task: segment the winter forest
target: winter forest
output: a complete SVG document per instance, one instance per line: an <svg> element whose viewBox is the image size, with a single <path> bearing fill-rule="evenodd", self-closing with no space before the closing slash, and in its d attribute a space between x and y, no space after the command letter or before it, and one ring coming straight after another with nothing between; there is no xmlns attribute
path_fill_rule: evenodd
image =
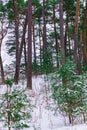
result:
<svg viewBox="0 0 87 130"><path fill-rule="evenodd" d="M87 0L0 0L0 130L87 130Z"/></svg>

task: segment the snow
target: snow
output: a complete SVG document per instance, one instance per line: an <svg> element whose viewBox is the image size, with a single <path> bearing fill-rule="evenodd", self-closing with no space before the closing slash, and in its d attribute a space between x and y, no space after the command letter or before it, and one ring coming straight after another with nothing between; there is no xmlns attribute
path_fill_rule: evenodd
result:
<svg viewBox="0 0 87 130"><path fill-rule="evenodd" d="M35 106L35 108L33 108L32 115L31 123L30 124L30 128L26 129L22 129L25 130L87 130L87 124L79 124L79 122L78 120L78 124L74 124L74 126L69 125L68 118L63 115L63 114L59 112L55 113L54 108L56 107L52 99L51 98L51 93L50 89L49 82L43 81L44 77L43 75L41 76L33 77L33 89L27 93ZM2 85L0 88L0 95L6 90L6 86ZM27 82L23 81L17 86L16 87L22 86L20 87L25 87ZM7 130L7 129L2 127L3 124L1 122L0 126L0 130Z"/></svg>
<svg viewBox="0 0 87 130"><path fill-rule="evenodd" d="M31 99L36 107L34 109L32 113L32 118L31 125L30 129L24 129L27 130L87 130L87 124L79 124L79 119L78 121L78 125L75 124L74 126L70 126L68 120L67 116L66 118L62 113L58 112L59 113L55 113L54 109L55 107L55 105L52 99L50 98L51 94L49 83L44 81L44 76L42 75L43 76L33 77L33 89L34 90L30 91L29 95L31 98Z"/></svg>
<svg viewBox="0 0 87 130"><path fill-rule="evenodd" d="M7 35L3 40L2 46L1 49L1 57L2 55L3 64L4 66L9 65L12 63L13 58L7 54L7 49L5 43L7 39Z"/></svg>

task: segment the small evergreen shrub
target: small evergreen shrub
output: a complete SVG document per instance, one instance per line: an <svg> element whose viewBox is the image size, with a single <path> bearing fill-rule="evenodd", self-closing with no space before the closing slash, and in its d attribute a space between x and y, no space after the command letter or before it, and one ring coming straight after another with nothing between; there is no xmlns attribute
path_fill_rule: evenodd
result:
<svg viewBox="0 0 87 130"><path fill-rule="evenodd" d="M8 130L11 130L11 128L18 129L28 128L29 126L30 121L31 117L31 113L30 115L33 105L32 107L30 99L27 97L26 93L26 90L17 88L14 86L12 86L12 81L11 79L7 79L5 82L7 85L7 89L5 93L0 96L0 121L3 121L5 126L8 127Z"/></svg>
<svg viewBox="0 0 87 130"><path fill-rule="evenodd" d="M85 86L84 79L82 75L80 75L80 76L76 74L75 69L75 65L72 61L68 60L67 59L66 64L61 65L61 66L54 74L53 73L51 77L52 93L52 97L55 101L58 106L59 110L65 113L66 113L66 114L69 118L69 122L72 123L73 123L73 118L74 118L78 115L83 114L81 113L85 113L86 108L87 104L87 96Z"/></svg>

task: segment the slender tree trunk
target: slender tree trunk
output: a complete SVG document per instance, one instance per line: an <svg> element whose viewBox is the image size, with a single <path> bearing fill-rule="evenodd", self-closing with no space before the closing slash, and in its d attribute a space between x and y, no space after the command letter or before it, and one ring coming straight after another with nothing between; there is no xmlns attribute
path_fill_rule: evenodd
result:
<svg viewBox="0 0 87 130"><path fill-rule="evenodd" d="M69 38L68 34L69 36L68 31L68 20L69 22L68 17L68 9L66 12L66 19L65 32L65 40L64 38L65 46L65 58L67 55L68 52L69 54L69 49L68 51L69 45L69 39L67 38Z"/></svg>
<svg viewBox="0 0 87 130"><path fill-rule="evenodd" d="M17 83L18 85L20 71L20 67L21 59L23 48L23 47L24 46L22 45L27 46L25 45L24 44L27 44L25 42L25 38L27 23L27 12L26 14L25 21L23 27L23 32L20 44L19 46L19 15L17 7L16 3L17 5L17 1L13 0L14 7L15 21L15 30L16 44L16 66L14 78L16 84Z"/></svg>
<svg viewBox="0 0 87 130"><path fill-rule="evenodd" d="M46 31L47 33L46 24L46 9L45 8L46 2L47 1L43 0L43 6L42 10L43 24L43 65L44 71L46 74L49 68L48 67L49 62L48 64L49 60L48 62L49 58L49 55L47 43L47 36Z"/></svg>
<svg viewBox="0 0 87 130"><path fill-rule="evenodd" d="M23 32L20 45L19 54L19 63L20 65L22 53L23 49L23 45L26 46L25 38L26 30L28 19L27 20L28 15L26 13L26 16L23 28ZM19 68L19 70L20 70L20 69Z"/></svg>
<svg viewBox="0 0 87 130"><path fill-rule="evenodd" d="M86 123L86 117L84 112L82 113L83 117L84 123Z"/></svg>
<svg viewBox="0 0 87 130"><path fill-rule="evenodd" d="M11 117L10 112L8 110L7 114L7 120L8 130L11 130ZM9 92L10 89L8 85L7 86L7 109L9 110L10 108L11 107L10 104L10 99L8 98Z"/></svg>
<svg viewBox="0 0 87 130"><path fill-rule="evenodd" d="M27 73L26 75L27 69L27 59L26 46L26 42L24 42L24 56L25 68L25 77L27 77Z"/></svg>
<svg viewBox="0 0 87 130"><path fill-rule="evenodd" d="M2 39L0 42L0 64L1 76L2 83L4 83L5 78L4 74L4 70L3 65L1 54L1 46L2 42L1 44Z"/></svg>
<svg viewBox="0 0 87 130"><path fill-rule="evenodd" d="M28 20L27 17L27 12L26 15L23 27L23 32L20 44L19 53L19 67L18 65L19 69L19 74L20 72L20 66L22 54L23 48L24 45L24 56L25 60L24 58L25 62L25 75L27 78L26 70L27 72L27 61L26 48L26 44L25 37L27 25Z"/></svg>
<svg viewBox="0 0 87 130"><path fill-rule="evenodd" d="M55 5L53 5L53 16L54 28L55 40L56 45L56 49L57 61L57 67L59 67L58 57L59 49L59 45L57 36L56 23L55 8Z"/></svg>
<svg viewBox="0 0 87 130"><path fill-rule="evenodd" d="M30 89L32 89L32 0L28 0L28 44L27 57L27 87Z"/></svg>
<svg viewBox="0 0 87 130"><path fill-rule="evenodd" d="M70 114L69 115L69 123L72 124L72 118Z"/></svg>
<svg viewBox="0 0 87 130"><path fill-rule="evenodd" d="M80 0L77 0L76 12L75 23L75 28L74 41L74 60L77 65L78 63L78 23L79 19L80 7Z"/></svg>
<svg viewBox="0 0 87 130"><path fill-rule="evenodd" d="M71 51L70 40L69 34L68 33L68 38L69 50L69 56L71 60Z"/></svg>
<svg viewBox="0 0 87 130"><path fill-rule="evenodd" d="M14 80L16 84L18 84L19 76L19 13L17 7L17 0L13 0L14 12L15 26L15 31L16 45L16 64L15 71Z"/></svg>
<svg viewBox="0 0 87 130"><path fill-rule="evenodd" d="M1 53L1 49L3 41L3 40L5 37L6 36L9 25L8 25L6 29L4 29L4 15L0 22L0 26L1 24L0 29L0 65L1 79L2 81L0 82L4 83L5 77L3 63Z"/></svg>
<svg viewBox="0 0 87 130"><path fill-rule="evenodd" d="M45 0L43 0L43 6L42 10L43 22L43 49L45 52L46 54L47 50L47 43L46 30L46 18L45 14L46 16L45 12L46 14L45 9Z"/></svg>
<svg viewBox="0 0 87 130"><path fill-rule="evenodd" d="M79 60L78 65L78 74L80 75L82 73L81 69L81 65L83 58L83 54L82 43L83 45L82 38L82 31L80 31L80 41L78 49L78 62Z"/></svg>
<svg viewBox="0 0 87 130"><path fill-rule="evenodd" d="M84 17L87 17L87 1L86 3L86 9L84 14L83 23L82 37L83 43L84 45L83 52L84 58L83 56L84 60L84 61L87 65L87 27L86 29L87 25L87 19Z"/></svg>
<svg viewBox="0 0 87 130"><path fill-rule="evenodd" d="M59 0L59 11L60 25L60 40L61 48L61 52L62 58L61 56L62 60L62 64L65 64L65 49L64 36L64 27L63 14L63 0Z"/></svg>
<svg viewBox="0 0 87 130"><path fill-rule="evenodd" d="M41 25L39 20L39 40L40 52L40 66L42 66L42 52L41 49L42 51L41 40L41 36L42 38L41 33Z"/></svg>
<svg viewBox="0 0 87 130"><path fill-rule="evenodd" d="M35 32L34 23L32 29L33 27L33 42L34 54L34 60L35 72L37 72L37 68L36 64L37 66L36 57L36 50L35 37Z"/></svg>

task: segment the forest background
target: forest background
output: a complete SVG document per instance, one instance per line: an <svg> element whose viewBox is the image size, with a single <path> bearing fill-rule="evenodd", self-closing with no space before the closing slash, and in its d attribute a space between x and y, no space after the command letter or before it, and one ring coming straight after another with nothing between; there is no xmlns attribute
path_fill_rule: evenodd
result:
<svg viewBox="0 0 87 130"><path fill-rule="evenodd" d="M85 0L31 0L27 1L23 0L1 0L0 3L0 73L0 80L1 84L4 84L7 77L12 77L17 85L21 78L24 78L27 82L26 86L30 89L32 89L32 76L34 75L38 76L39 75L48 75L52 74L51 78L53 94L53 98L57 103L60 108L60 110L66 112L69 117L70 124L71 122L72 124L74 115L72 115L76 113L76 115L82 114L84 122L86 121L87 103L86 104L87 98L86 92L87 66L87 1ZM6 48L7 53L12 57L14 57L12 63L7 66L3 66L2 51L2 47L4 43L4 38L6 38L5 42ZM76 112L79 111L79 113Z"/></svg>

